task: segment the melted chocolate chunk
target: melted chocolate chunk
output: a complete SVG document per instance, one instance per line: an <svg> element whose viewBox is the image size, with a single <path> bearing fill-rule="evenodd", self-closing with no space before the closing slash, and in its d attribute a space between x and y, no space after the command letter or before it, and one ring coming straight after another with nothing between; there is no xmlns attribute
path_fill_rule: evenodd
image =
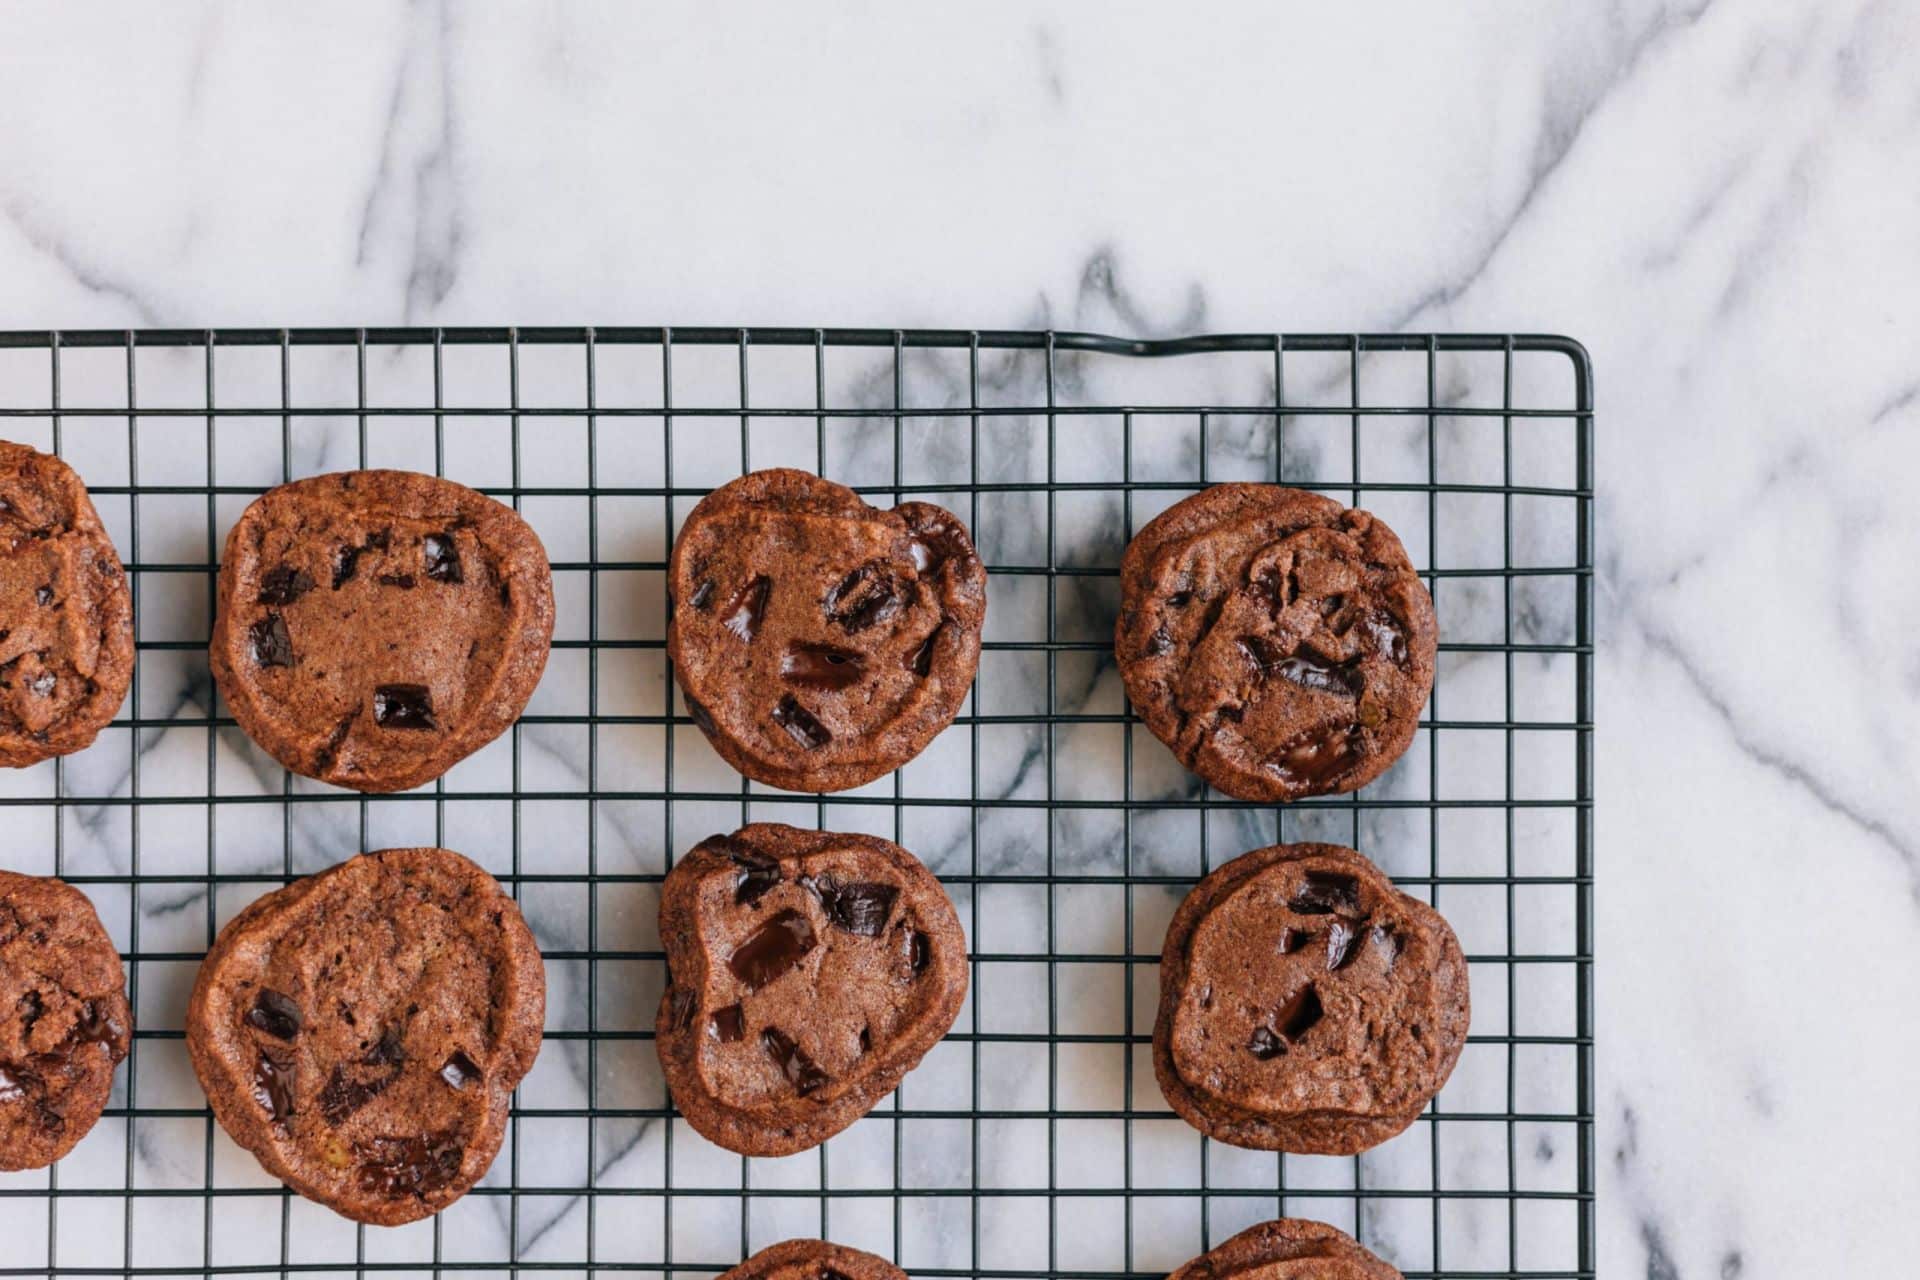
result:
<svg viewBox="0 0 1920 1280"><path fill-rule="evenodd" d="M1247 1048L1257 1060L1266 1061L1287 1052L1287 1044L1271 1029L1264 1026L1258 1026L1253 1031Z"/></svg>
<svg viewBox="0 0 1920 1280"><path fill-rule="evenodd" d="M782 881L778 861L737 845L728 848L728 855L741 869L735 881L735 904L743 906L751 906Z"/></svg>
<svg viewBox="0 0 1920 1280"><path fill-rule="evenodd" d="M875 882L844 882L829 874L805 882L819 900L829 923L846 932L863 937L880 937L884 931L898 893L897 886Z"/></svg>
<svg viewBox="0 0 1920 1280"><path fill-rule="evenodd" d="M1369 942L1373 949L1381 956L1385 968L1390 972L1399 954L1400 946L1398 937L1389 927L1376 925L1369 932Z"/></svg>
<svg viewBox="0 0 1920 1280"><path fill-rule="evenodd" d="M479 1067L463 1052L456 1050L443 1064L438 1074L445 1083L456 1090L464 1090L468 1083L480 1078L482 1074Z"/></svg>
<svg viewBox="0 0 1920 1280"><path fill-rule="evenodd" d="M1358 955L1362 941L1361 926L1336 918L1329 926L1326 960L1326 969L1330 972L1339 970L1348 964Z"/></svg>
<svg viewBox="0 0 1920 1280"><path fill-rule="evenodd" d="M1168 607L1176 609L1183 609L1192 601L1192 592L1188 590L1182 590L1168 595L1166 602Z"/></svg>
<svg viewBox="0 0 1920 1280"><path fill-rule="evenodd" d="M772 916L734 950L729 960L729 968L749 993L765 987L795 967L816 944L816 938L806 916L796 910L785 909Z"/></svg>
<svg viewBox="0 0 1920 1280"><path fill-rule="evenodd" d="M915 651L908 661L908 667L915 675L924 677L930 674L934 655L937 643L946 626L944 622L939 625Z"/></svg>
<svg viewBox="0 0 1920 1280"><path fill-rule="evenodd" d="M254 1099L272 1122L283 1125L294 1115L294 1107L291 1090L293 1066L292 1057L281 1050L262 1048L257 1058L252 1089Z"/></svg>
<svg viewBox="0 0 1920 1280"><path fill-rule="evenodd" d="M875 560L856 568L829 591L824 601L827 617L850 632L858 632L892 617L900 610L902 603L900 588L883 561Z"/></svg>
<svg viewBox="0 0 1920 1280"><path fill-rule="evenodd" d="M1360 763L1362 742L1360 725L1314 729L1287 742L1268 763L1285 782L1306 788L1319 789L1334 781Z"/></svg>
<svg viewBox="0 0 1920 1280"><path fill-rule="evenodd" d="M796 743L809 750L816 750L830 742L832 735L819 720L797 702L793 695L789 694L782 697L772 713L772 718Z"/></svg>
<svg viewBox="0 0 1920 1280"><path fill-rule="evenodd" d="M738 1002L717 1010L711 1015L709 1025L711 1034L722 1043L736 1043L744 1037L745 1027L743 1008Z"/></svg>
<svg viewBox="0 0 1920 1280"><path fill-rule="evenodd" d="M1330 664L1316 660L1317 656L1305 656L1303 651L1282 660L1271 669L1284 679L1312 691L1342 696L1357 696L1361 690L1362 680L1358 672L1347 664Z"/></svg>
<svg viewBox="0 0 1920 1280"><path fill-rule="evenodd" d="M13 1070L0 1065L0 1103L16 1101L26 1096L26 1088L20 1079L14 1074Z"/></svg>
<svg viewBox="0 0 1920 1280"><path fill-rule="evenodd" d="M863 1025L858 1038L860 1048L862 1055L871 1052L872 1044L871 1025Z"/></svg>
<svg viewBox="0 0 1920 1280"><path fill-rule="evenodd" d="M1278 944L1278 952L1282 955L1290 954L1302 948L1314 935L1309 931L1288 927L1282 929Z"/></svg>
<svg viewBox="0 0 1920 1280"><path fill-rule="evenodd" d="M863 674L864 658L858 653L825 645L796 642L790 645L782 657L780 673L783 678L798 687L817 690L840 690L858 682Z"/></svg>
<svg viewBox="0 0 1920 1280"><path fill-rule="evenodd" d="M291 604L314 587L310 574L286 564L281 564L263 574L259 592L256 598L257 603L280 606Z"/></svg>
<svg viewBox="0 0 1920 1280"><path fill-rule="evenodd" d="M761 1033L761 1045L781 1068L788 1081L799 1095L807 1096L828 1082L827 1075L798 1045L794 1040L775 1028L767 1027Z"/></svg>
<svg viewBox="0 0 1920 1280"><path fill-rule="evenodd" d="M923 932L915 930L910 933L908 944L908 958L910 971L916 976L924 972L930 963L931 957L931 945L929 937Z"/></svg>
<svg viewBox="0 0 1920 1280"><path fill-rule="evenodd" d="M717 728L708 711L698 702L683 694L690 719L703 733L710 737L717 733Z"/></svg>
<svg viewBox="0 0 1920 1280"><path fill-rule="evenodd" d="M415 730L434 730L439 728L433 712L430 689L426 686L410 684L379 685L374 692L374 713L376 724L387 728Z"/></svg>
<svg viewBox="0 0 1920 1280"><path fill-rule="evenodd" d="M1276 1021L1278 1033L1291 1042L1296 1042L1308 1031L1321 1020L1324 1011L1316 991L1312 984L1308 983L1288 999L1277 1012Z"/></svg>
<svg viewBox="0 0 1920 1280"><path fill-rule="evenodd" d="M752 642L759 631L772 581L763 574L752 580L735 593L725 607L721 621L725 629L744 642Z"/></svg>
<svg viewBox="0 0 1920 1280"><path fill-rule="evenodd" d="M1397 666L1405 669L1408 664L1409 652L1404 631L1396 619L1382 609L1368 612L1362 620L1362 627L1370 641L1374 652L1385 656Z"/></svg>
<svg viewBox="0 0 1920 1280"><path fill-rule="evenodd" d="M1359 885L1355 877L1340 872L1307 870L1288 907L1299 914L1316 915L1328 914L1357 915L1360 911Z"/></svg>
<svg viewBox="0 0 1920 1280"><path fill-rule="evenodd" d="M355 1144L355 1155L360 1163L357 1179L361 1190L391 1198L432 1193L452 1183L459 1175L465 1149L451 1131L440 1131L428 1135L397 1137L379 1136Z"/></svg>
<svg viewBox="0 0 1920 1280"><path fill-rule="evenodd" d="M294 661L289 632L281 615L277 613L269 613L266 617L251 624L249 628L249 640L251 655L255 663L263 668L290 667Z"/></svg>
<svg viewBox="0 0 1920 1280"><path fill-rule="evenodd" d="M441 534L429 534L422 541L426 578L441 583L458 584L463 581L462 567L456 543L451 533Z"/></svg>
<svg viewBox="0 0 1920 1280"><path fill-rule="evenodd" d="M337 590L356 575L357 564L362 548L350 546L343 546L336 549L334 556L331 589Z"/></svg>
<svg viewBox="0 0 1920 1280"><path fill-rule="evenodd" d="M711 600L714 590L714 582L710 579L705 579L698 585L689 600L689 604L694 609L704 611Z"/></svg>
<svg viewBox="0 0 1920 1280"><path fill-rule="evenodd" d="M299 1006L287 996L273 989L263 988L257 993L255 1002L245 1015L245 1021L255 1028L280 1040L292 1041L301 1029L303 1020Z"/></svg>
<svg viewBox="0 0 1920 1280"><path fill-rule="evenodd" d="M1172 638L1163 623L1149 637L1146 647L1146 655L1155 657L1162 656L1172 651L1174 646Z"/></svg>
<svg viewBox="0 0 1920 1280"><path fill-rule="evenodd" d="M377 579L381 584L405 590L412 590L416 585L414 576L410 574L380 574Z"/></svg>
<svg viewBox="0 0 1920 1280"><path fill-rule="evenodd" d="M54 598L54 593L51 587L44 585L36 588L35 595L36 603L43 607L52 603Z"/></svg>

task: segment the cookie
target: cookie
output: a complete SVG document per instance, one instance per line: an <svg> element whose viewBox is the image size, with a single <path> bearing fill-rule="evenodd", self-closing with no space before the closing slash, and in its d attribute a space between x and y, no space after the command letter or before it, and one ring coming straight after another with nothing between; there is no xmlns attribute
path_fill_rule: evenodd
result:
<svg viewBox="0 0 1920 1280"><path fill-rule="evenodd" d="M1403 1280L1401 1273L1337 1228L1316 1221L1280 1218L1248 1229L1174 1271L1169 1280Z"/></svg>
<svg viewBox="0 0 1920 1280"><path fill-rule="evenodd" d="M59 879L0 871L0 1171L45 1167L64 1156L91 1130L109 1101L115 1069L130 1051L132 1024L120 959L87 896Z"/></svg>
<svg viewBox="0 0 1920 1280"><path fill-rule="evenodd" d="M1264 484L1220 484L1179 502L1143 527L1123 554L1116 652L1128 695L1147 727L1190 769L1222 792L1243 800L1274 802L1359 789L1389 767L1410 745L1433 683L1437 632L1431 600L1394 532L1373 516L1313 493Z"/></svg>
<svg viewBox="0 0 1920 1280"><path fill-rule="evenodd" d="M435 847L371 852L261 897L224 927L200 969L188 1009L186 1031L191 1062L221 1127L294 1191L365 1224L398 1225L436 1213L460 1197L486 1173L504 1139L512 1092L531 1067L541 1044L545 998L542 958L515 903L487 873L459 854Z"/></svg>
<svg viewBox="0 0 1920 1280"><path fill-rule="evenodd" d="M88 747L121 706L129 687L135 656L130 592L126 574L80 478L62 460L18 444L0 441L0 766L21 767Z"/></svg>
<svg viewBox="0 0 1920 1280"><path fill-rule="evenodd" d="M1312 843L1272 846L1240 856L1205 877L1179 906L1168 928L1161 961L1161 993L1153 1040L1155 1073L1165 1098L1184 1119L1213 1138L1241 1147L1315 1154L1353 1154L1406 1130L1444 1084L1465 1044L1469 1020L1468 969L1453 931L1433 908L1397 890L1380 870L1351 848Z"/></svg>
<svg viewBox="0 0 1920 1280"><path fill-rule="evenodd" d="M703 842L672 868L662 886L659 929L670 972L656 1019L656 1043L672 1099L691 1125L710 1140L742 1155L786 1155L816 1146L869 1112L950 1028L968 991L967 942L952 904L936 877L906 850L877 837L803 830L778 824L756 824Z"/></svg>
<svg viewBox="0 0 1920 1280"><path fill-rule="evenodd" d="M792 1239L763 1249L721 1275L718 1280L907 1280L906 1273L877 1255L816 1239Z"/></svg>
<svg viewBox="0 0 1920 1280"><path fill-rule="evenodd" d="M212 673L239 726L287 769L361 792L398 792L430 781L507 729L523 710L544 669L555 617L550 568L538 536L512 509L459 484L409 471L362 471L322 475L273 488L246 509L226 539L210 653Z"/></svg>
<svg viewBox="0 0 1920 1280"><path fill-rule="evenodd" d="M964 526L952 513L929 503L909 502L885 511L870 507L850 489L798 470L776 469L752 473L715 490L694 507L673 547L668 584L674 602L667 647L690 714L728 764L752 779L788 790L822 792L858 787L912 759L958 713L976 673L985 608L986 573Z"/></svg>

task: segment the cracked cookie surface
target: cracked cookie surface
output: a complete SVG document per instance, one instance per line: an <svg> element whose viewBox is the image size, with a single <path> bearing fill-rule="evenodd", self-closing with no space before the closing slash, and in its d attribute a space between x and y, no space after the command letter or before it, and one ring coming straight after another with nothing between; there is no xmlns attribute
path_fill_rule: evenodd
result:
<svg viewBox="0 0 1920 1280"><path fill-rule="evenodd" d="M1148 727L1187 767L1227 795L1266 803L1355 790L1376 778L1408 748L1432 686L1437 639L1432 603L1395 534L1375 517L1310 492L1262 484L1222 484L1181 501L1141 528L1123 555L1116 653L1129 698Z"/></svg>
<svg viewBox="0 0 1920 1280"><path fill-rule="evenodd" d="M1167 1101L1191 1124L1214 1138L1242 1147L1315 1154L1350 1154L1375 1146L1409 1127L1449 1076L1465 1043L1470 1015L1466 961L1451 928L1433 908L1397 890L1388 878L1358 852L1334 844L1276 845L1237 857L1203 879L1176 910L1163 946L1160 1001L1153 1037L1155 1073Z"/></svg>
<svg viewBox="0 0 1920 1280"><path fill-rule="evenodd" d="M457 483L411 472L377 470L323 475L273 488L247 508L226 539L209 661L223 697L247 735L293 772L365 792L398 792L430 781L511 726L532 694L546 663L555 618L550 567L537 535L512 509Z"/></svg>
<svg viewBox="0 0 1920 1280"><path fill-rule="evenodd" d="M907 1280L906 1273L879 1256L860 1250L815 1239L792 1239L763 1249L721 1275L718 1280Z"/></svg>
<svg viewBox="0 0 1920 1280"><path fill-rule="evenodd" d="M656 1020L656 1044L674 1102L697 1131L726 1148L747 1155L784 1155L815 1146L867 1114L951 1027L968 989L967 943L951 901L936 877L906 850L876 837L803 830L779 824L755 824L703 842L672 868L663 884L659 927L670 974Z"/></svg>
<svg viewBox="0 0 1920 1280"><path fill-rule="evenodd" d="M59 879L0 871L0 1171L41 1168L63 1157L94 1126L110 1098L114 1070L130 1051L132 1024L119 957L87 896Z"/></svg>
<svg viewBox="0 0 1920 1280"><path fill-rule="evenodd" d="M1167 1280L1403 1280L1401 1273L1345 1233L1325 1223L1301 1219L1277 1219L1246 1229L1173 1272Z"/></svg>
<svg viewBox="0 0 1920 1280"><path fill-rule="evenodd" d="M88 747L125 700L134 663L131 599L127 576L81 480L62 460L21 445L0 440L0 766L21 767Z"/></svg>
<svg viewBox="0 0 1920 1280"><path fill-rule="evenodd" d="M986 605L986 573L964 526L952 513L932 504L911 501L886 511L871 507L850 489L798 470L775 469L751 473L710 493L691 512L674 544L668 578L674 605L667 646L689 712L726 762L752 779L790 790L825 792L856 787L909 761L956 716L976 672Z"/></svg>
<svg viewBox="0 0 1920 1280"><path fill-rule="evenodd" d="M224 927L199 972L187 1014L187 1045L192 1065L223 1129L270 1173L301 1194L360 1222L395 1226L439 1212L484 1176L505 1136L512 1092L533 1064L542 1039L545 993L541 955L514 902L483 869L444 848L390 849L363 855L262 897Z"/></svg>

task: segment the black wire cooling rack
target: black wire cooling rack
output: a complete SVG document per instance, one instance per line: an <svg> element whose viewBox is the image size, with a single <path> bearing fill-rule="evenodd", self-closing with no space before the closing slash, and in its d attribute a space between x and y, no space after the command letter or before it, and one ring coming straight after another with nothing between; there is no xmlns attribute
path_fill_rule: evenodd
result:
<svg viewBox="0 0 1920 1280"><path fill-rule="evenodd" d="M140 657L128 706L88 752L0 778L5 866L61 874L91 894L124 953L139 1029L106 1118L54 1171L0 1176L0 1275L715 1272L786 1236L819 1234L885 1254L921 1276L1158 1276L1247 1225L1284 1213L1351 1229L1410 1276L1592 1277L1592 386L1586 353L1568 338L1522 335L1235 335L1148 342L1064 332L612 328L54 332L0 333L0 435L62 453L86 478L133 575ZM458 848L492 869L520 900L548 959L549 1043L517 1096L512 1135L486 1182L437 1219L395 1230L360 1229L280 1189L217 1131L186 1065L180 1025L195 967L218 926L259 893L364 849L423 842ZM250 745L216 703L204 652L224 531L253 496L285 479L359 465L445 473L515 504L543 535L561 612L547 678L514 731L420 792L371 798L294 779ZM858 792L807 798L748 785L718 762L673 695L664 650L666 550L678 521L707 490L744 470L783 463L820 471L883 503L921 494L966 516L991 570L988 636L968 712L915 762ZM1226 479L1281 480L1372 508L1400 532L1435 595L1442 637L1437 689L1413 749L1362 793L1276 808L1205 793L1128 714L1110 654L1119 556L1131 531L1182 495ZM820 1149L782 1160L744 1160L707 1145L670 1110L650 1041L664 964L653 922L658 882L676 854L751 817L877 832L919 853L946 881L970 930L974 991L954 1031L881 1109ZM1180 896L1206 869L1251 847L1303 837L1353 843L1452 920L1473 966L1474 1029L1452 1082L1411 1131L1359 1158L1280 1157L1206 1142L1164 1107L1147 1057L1162 930Z"/></svg>

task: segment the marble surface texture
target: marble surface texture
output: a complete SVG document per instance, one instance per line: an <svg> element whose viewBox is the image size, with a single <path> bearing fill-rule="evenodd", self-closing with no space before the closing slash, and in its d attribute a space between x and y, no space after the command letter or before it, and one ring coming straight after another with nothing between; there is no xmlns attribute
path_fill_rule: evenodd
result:
<svg viewBox="0 0 1920 1280"><path fill-rule="evenodd" d="M10 5L0 9L0 328L437 323L1055 327L1151 336L1238 330L1559 332L1585 342L1597 368L1597 1209L1599 1274L1665 1280L1908 1274L1920 1176L1920 1019L1920 506L1908 492L1920 460L1920 9L1891 1L1617 0L1581 6L746 5ZM125 878L136 830L145 884L94 887L138 971L142 1039L129 1099L58 1172L59 1214L48 1222L44 1174L0 1178L0 1268L101 1267L219 1268L486 1261L714 1264L821 1223L821 1185L872 1192L831 1200L831 1233L929 1270L1046 1271L1049 1183L1095 1194L1059 1202L1059 1271L1160 1273L1275 1208L1279 1174L1295 1211L1355 1226L1353 1183L1408 1192L1370 1201L1362 1235L1410 1272L1563 1273L1573 1266L1567 1204L1425 1198L1427 1188L1571 1187L1570 1126L1462 1125L1351 1161L1277 1161L1201 1144L1175 1120L1098 1118L1161 1107L1144 1060L1112 1044L984 1039L944 1045L907 1084L908 1121L876 1116L819 1155L743 1164L664 1121L649 1042L555 1038L522 1096L517 1146L488 1180L542 1193L470 1197L434 1225L370 1232L271 1193L201 1201L168 1192L270 1185L206 1120L174 1029L208 932L275 878L373 845L444 840L499 869L583 874L590 823L600 872L642 874L743 811L741 801L675 804L671 846L659 801L576 803L581 790L657 791L665 752L658 725L606 726L588 751L586 650L558 652L520 738L461 765L441 800L334 804L282 779L237 733L192 724L115 730L63 768L67 795L150 799L63 809L62 870ZM956 891L983 964L963 1029L1109 1034L1152 1006L1152 966L1062 965L1048 998L1046 893L1012 883ZM966 798L974 747L982 796L1044 798L1045 668L1008 649L984 663L974 711L1014 722L952 730L901 778L905 795ZM62 447L96 486L207 484L206 419L145 417L129 458L124 352L68 353L63 402L108 411L64 421ZM948 874L1116 871L1127 853L1097 809L1036 829L1035 809L990 810L974 842L963 808L903 809L904 841ZM243 488L359 462L352 359L333 352L295 368L299 421L221 420L216 482ZM650 884L527 883L526 911L550 953L654 949ZM1056 951L1152 956L1178 889L1120 887L1096 883L1055 893ZM246 496L102 500L124 554L144 564L202 566ZM1045 478L1044 424L1008 418L970 443L912 423L907 477ZM1370 819L1360 840L1391 871L1501 872L1505 833L1472 821L1433 836L1419 807ZM658 572L561 573L562 637L660 635ZM1566 1060L1469 1052L1442 1110L1564 1112ZM1206 474L1344 480L1345 444L1302 432L1279 455L1254 418L1213 428ZM1487 898L1442 896L1471 953L1568 949L1569 902ZM817 441L753 421L753 464L787 460L871 484L892 477L891 432L849 418ZM137 714L160 722L210 713L204 658L187 645L143 650ZM1109 565L1147 507L1096 494L1053 513L1058 562ZM1118 725L1089 721L1062 732L1057 798L1111 798L1129 764ZM1046 512L1017 492L970 511L992 564L1045 563ZM599 504L599 559L657 563L675 517L656 497ZM1256 395L1271 385L1229 363L1141 385L1131 370L1085 371L1084 395ZM599 961L593 1011L603 1032L645 1028L660 978L647 959ZM604 652L597 711L658 717L667 699L659 652ZM448 422L446 471L481 486L513 483L512 448L498 417ZM1197 875L1202 833L1178 810L1142 814L1131 835L1133 871ZM584 428L529 418L519 452L525 487L583 484ZM205 573L143 581L142 640L204 637ZM1502 556L1498 514L1459 503L1412 550L1424 565ZM1476 985L1476 1030L1565 1026L1567 991ZM599 474L665 484L658 421L625 419L597 435ZM737 423L676 431L673 485L713 484L740 469ZM142 353L139 404L204 407L199 357ZM893 808L754 795L752 815L893 831ZM1111 664L1063 654L1054 695L1061 710L1120 711ZM1135 435L1136 476L1195 475L1194 424L1169 421ZM737 404L735 352L687 353L674 373L680 403ZM8 806L0 862L51 870L53 806ZM1043 577L995 578L996 638L1045 636ZM373 403L417 404L432 375L415 353L379 352L369 368ZM216 403L277 405L278 367L222 353ZM589 558L582 507L526 498L557 563ZM1094 423L1056 442L1059 475L1113 476L1113 432ZM367 460L431 467L431 421L379 421ZM832 404L888 403L890 366L851 357L828 368ZM1565 564L1567 525L1548 512L1518 517L1513 563ZM589 965L550 962L554 1031L587 1029ZM676 788L736 792L737 783L688 729L675 737ZM504 404L498 353L450 358L449 399ZM1458 717L1500 697L1498 670L1464 657L1442 674ZM1566 641L1570 598L1543 591L1516 601L1517 635ZM1274 837L1271 816L1219 814L1204 834L1214 860ZM952 405L965 369L930 357L905 371L913 404ZM754 366L754 397L811 397L812 368L771 355ZM1418 465L1425 441L1368 425L1366 475ZM602 403L648 404L658 371L605 358ZM579 368L528 357L522 403L577 396ZM1180 773L1144 747L1131 758L1136 795L1189 796ZM1113 607L1091 587L1059 604L1061 634L1096 634ZM0 352L0 399L33 405L44 372ZM1495 760L1462 739L1443 787L1480 786ZM1553 744L1520 762L1521 785L1565 786ZM1032 396L1032 363L994 363L992 393ZM1424 798L1424 743L1380 795ZM1468 475L1489 456L1463 425L1442 448ZM1489 372L1461 361L1441 393L1472 404ZM1465 634L1499 602L1463 596L1440 607ZM51 796L45 768L0 780L0 796ZM1564 669L1522 669L1564 720ZM1212 1199L1122 1193L1123 1169L1138 1189L1208 1184ZM1301 394L1337 394L1339 375L1302 364ZM11 418L0 434L47 442L45 420ZM1565 834L1521 823L1516 857ZM523 808L458 795L514 786ZM1525 461L1568 485L1565 453ZM1023 1119L1051 1103L1095 1119ZM581 1201L585 1182L637 1194ZM261 801L207 810L208 791Z"/></svg>

